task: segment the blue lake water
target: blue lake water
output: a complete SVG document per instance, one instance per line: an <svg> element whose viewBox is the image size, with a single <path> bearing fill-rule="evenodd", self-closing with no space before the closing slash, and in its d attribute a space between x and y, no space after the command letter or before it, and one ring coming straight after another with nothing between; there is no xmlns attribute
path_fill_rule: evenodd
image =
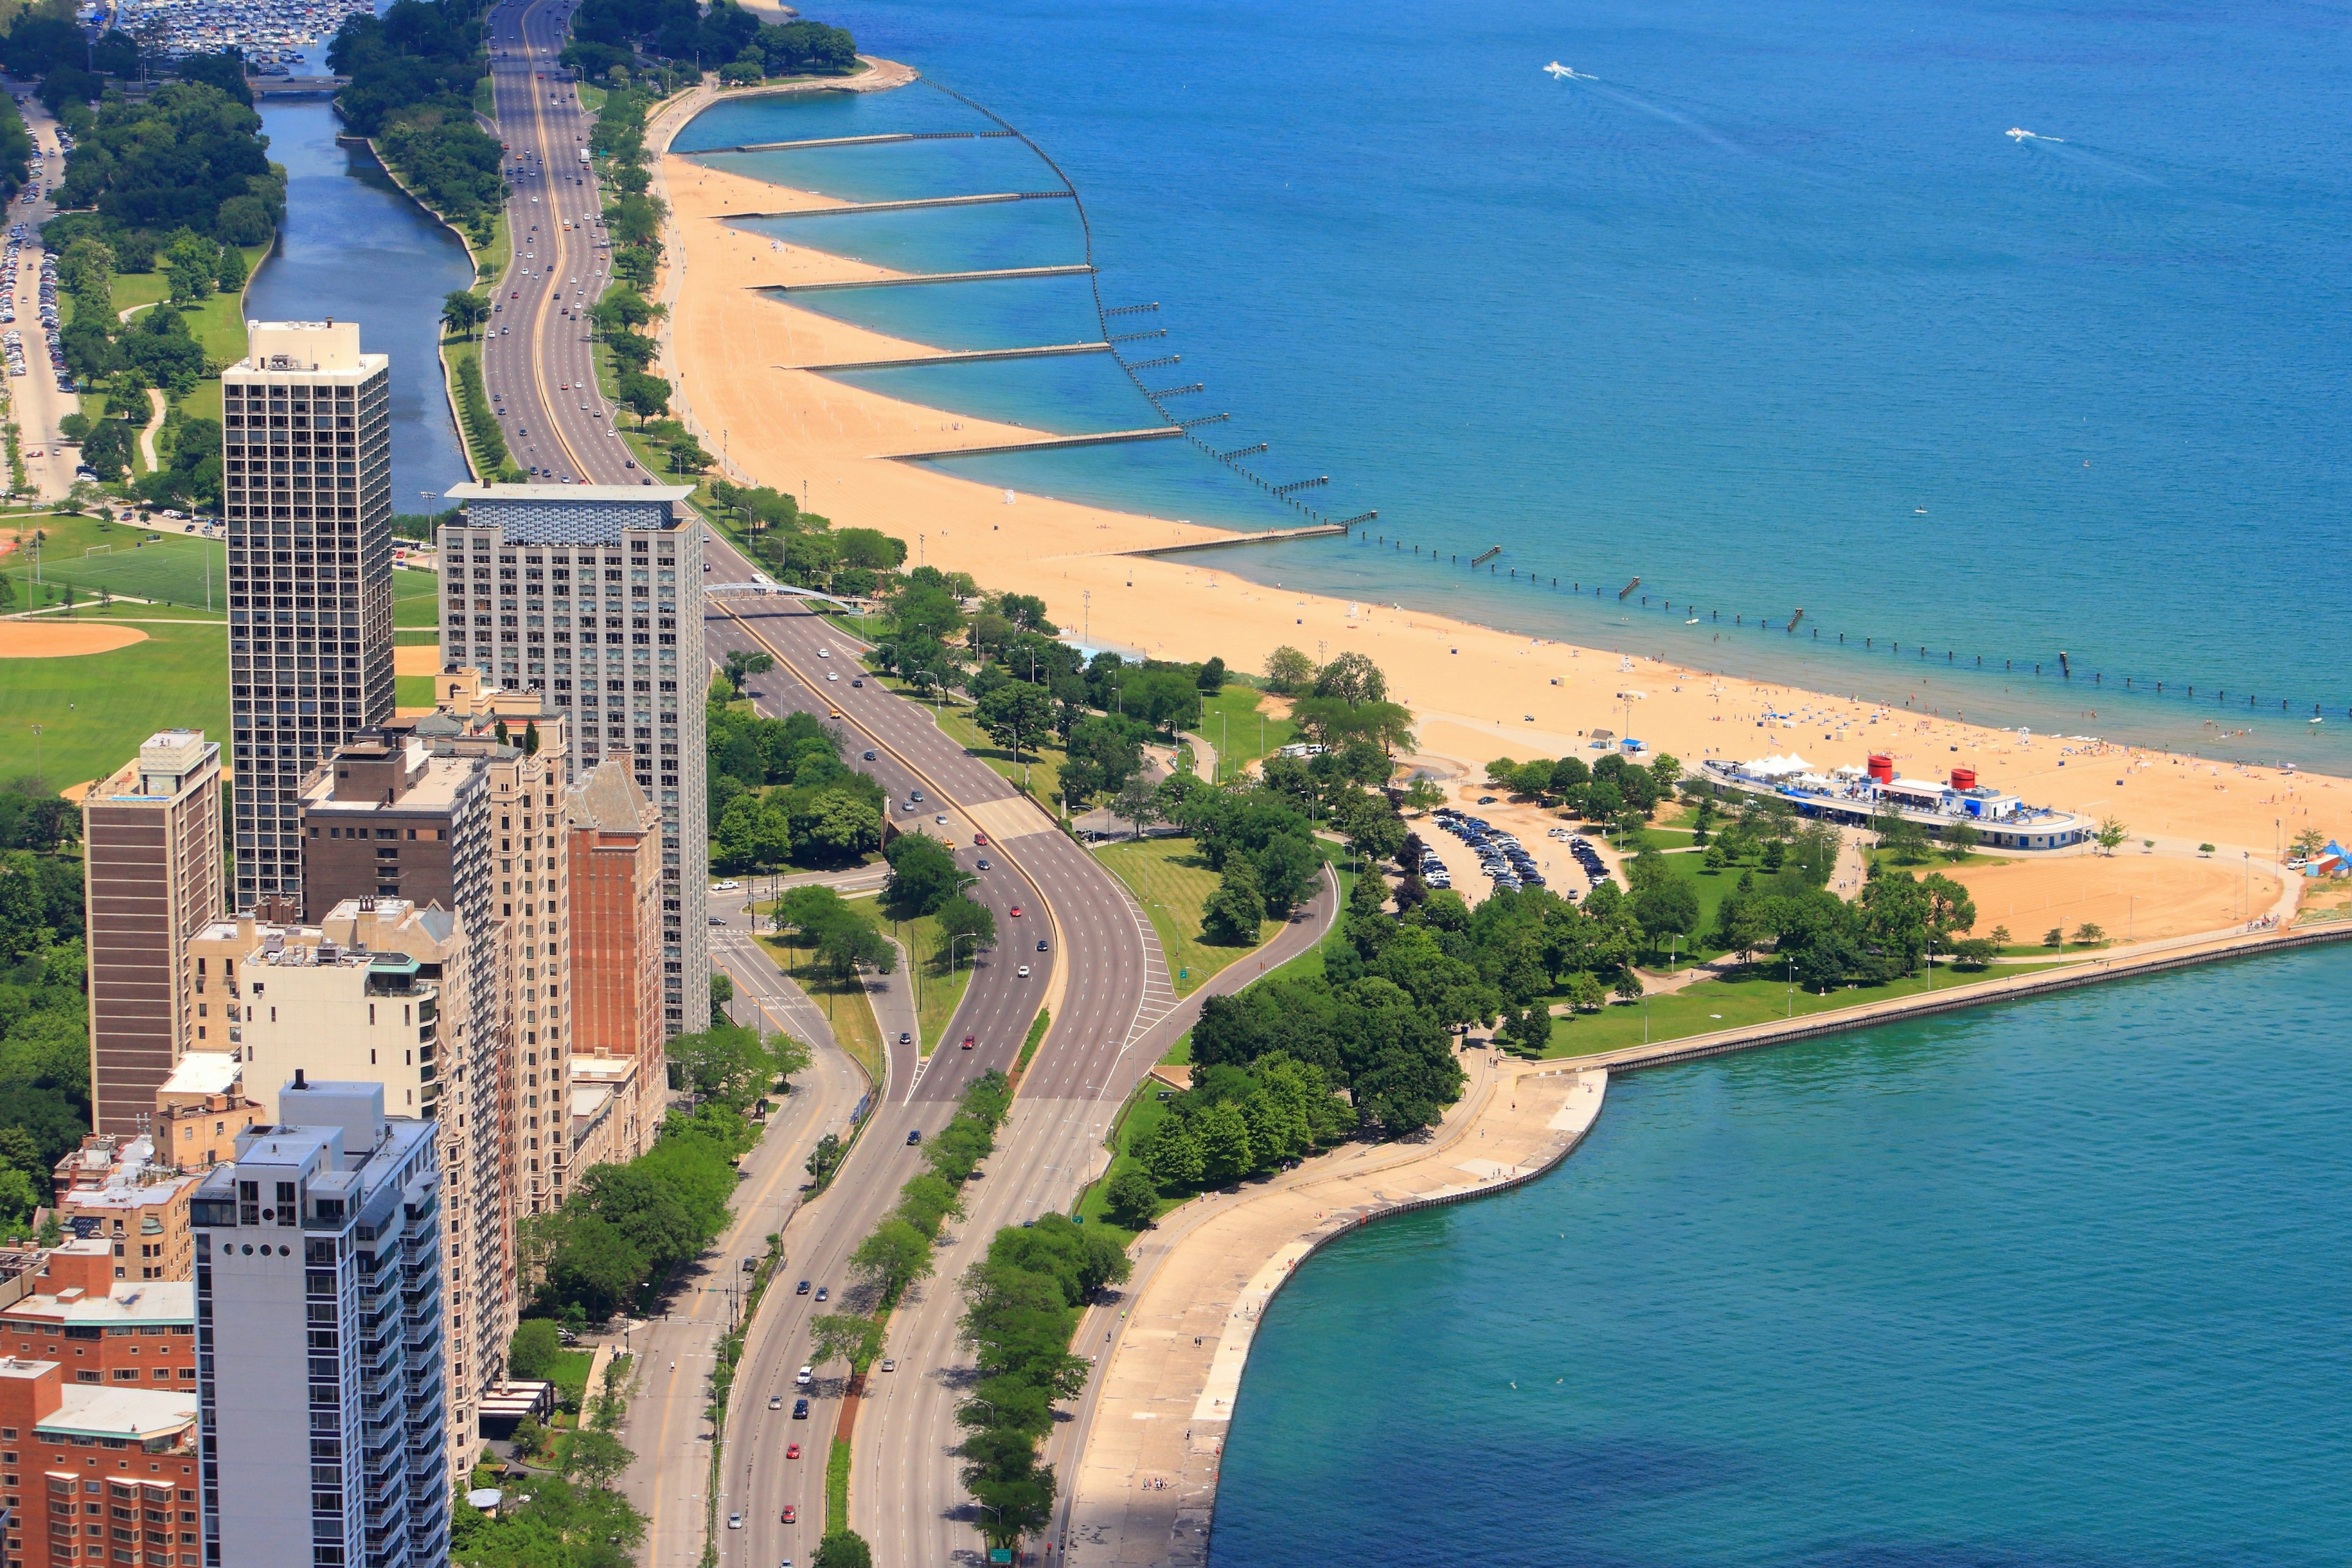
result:
<svg viewBox="0 0 2352 1568"><path fill-rule="evenodd" d="M2344 352L2352 300L2352 189L2338 154L2352 42L2340 13L2262 0L2164 7L1806 0L1778 5L1491 1L1435 15L1390 0L1260 8L1033 1L1013 15L917 0L847 0L827 15L1020 125L1084 193L1105 304L1159 303L1115 325L1168 330L1138 353L1178 353L1236 446L1271 441L1259 469L1276 483L1329 473L1315 505L1332 517L1372 510L1406 552L1316 544L1225 559L1233 569L1834 687L1930 700L1979 716L2322 764L2352 760L2348 643L2326 589L2352 545L2352 395ZM968 140L717 158L856 200L1012 188L1027 156L1016 142ZM989 124L921 86L888 94L730 103L703 117L684 146ZM872 240L924 258L1050 249L1035 233L992 237L985 209ZM1180 512L1143 475L1077 451L1055 462L1141 512ZM1034 342L1066 341L1068 292L1037 291ZM1976 677L1976 659L2051 669L2041 686ZM954 300L864 306L912 321L957 314ZM1499 543L1501 574L1474 582L1449 563ZM2163 701L2116 692L2124 679L2168 683ZM1743 633L1682 624L1694 602ZM1754 632L1804 608L1799 637ZM2058 650L2095 684L2057 682ZM1622 624L1616 588L1643 580Z"/></svg>
<svg viewBox="0 0 2352 1568"><path fill-rule="evenodd" d="M2339 1023L2352 958L2343 949L2244 963L1618 1079L1594 1134L1560 1169L1518 1194L1382 1223L1318 1255L1271 1308L1257 1337L1224 1454L1213 1568L1354 1563L1715 1567L1827 1563L1878 1568L2320 1568L2352 1542L2352 1371L2342 1304L2352 1259L2352 1099Z"/></svg>
<svg viewBox="0 0 2352 1568"><path fill-rule="evenodd" d="M397 512L438 511L442 491L469 477L444 388L437 353L440 304L448 292L471 286L473 272L462 246L396 188L362 148L346 149L334 142L341 124L325 100L265 101L260 110L272 160L289 169L288 219L276 247L257 272L247 294L246 310L253 320L357 320L363 351L388 355L391 395L393 506Z"/></svg>

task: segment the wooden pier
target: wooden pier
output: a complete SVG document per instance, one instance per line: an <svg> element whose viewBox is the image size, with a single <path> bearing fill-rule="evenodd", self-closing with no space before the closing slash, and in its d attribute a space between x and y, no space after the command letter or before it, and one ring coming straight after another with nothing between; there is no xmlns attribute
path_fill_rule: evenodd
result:
<svg viewBox="0 0 2352 1568"><path fill-rule="evenodd" d="M970 351L953 351L919 356L774 367L818 374L911 367L942 363L1015 360L1110 353L1110 344L1100 342L1076 343Z"/></svg>
<svg viewBox="0 0 2352 1568"><path fill-rule="evenodd" d="M1066 436L1043 436L1029 441L925 451L882 454L883 458L893 460L921 460L994 455L1039 450L1087 447L1177 437L1183 434L1178 427L1163 426L1120 431Z"/></svg>
<svg viewBox="0 0 2352 1568"><path fill-rule="evenodd" d="M734 222L745 220L846 216L931 208L966 206L1035 200L1071 199L1075 193L1066 190L993 193L845 204L825 206L716 215L717 221Z"/></svg>
<svg viewBox="0 0 2352 1568"><path fill-rule="evenodd" d="M784 293L799 293L844 289L1005 279L1089 275L1096 269L1086 264L1065 265L949 273L920 274L803 283L751 285L754 290Z"/></svg>

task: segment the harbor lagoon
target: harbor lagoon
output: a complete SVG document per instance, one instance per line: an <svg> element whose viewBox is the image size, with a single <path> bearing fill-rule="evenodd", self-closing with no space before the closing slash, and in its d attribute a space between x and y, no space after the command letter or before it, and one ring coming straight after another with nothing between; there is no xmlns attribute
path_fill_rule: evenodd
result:
<svg viewBox="0 0 2352 1568"><path fill-rule="evenodd" d="M1348 1562L1636 1565L2310 1565L2336 1563L2352 1533L2352 1360L2343 1352L2339 1300L2352 1268L2352 1102L2337 1026L2352 952L2334 949L2243 962L1619 1079L1594 1134L1556 1172L1519 1193L1375 1225L1305 1264L1259 1329L1222 1466L1211 1563L1217 1568Z"/></svg>
<svg viewBox="0 0 2352 1568"><path fill-rule="evenodd" d="M335 141L341 125L325 100L263 100L260 110L272 160L289 171L288 216L276 246L252 279L245 306L253 320L357 320L364 351L390 356L393 502L397 512L438 511L443 491L469 477L444 387L438 355L441 303L446 293L471 286L472 269L462 245L394 185L363 147L346 148Z"/></svg>

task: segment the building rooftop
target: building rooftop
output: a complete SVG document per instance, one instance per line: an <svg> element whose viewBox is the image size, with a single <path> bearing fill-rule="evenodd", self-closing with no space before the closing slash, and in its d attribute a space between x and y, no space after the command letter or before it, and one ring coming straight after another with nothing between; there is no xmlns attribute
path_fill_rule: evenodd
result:
<svg viewBox="0 0 2352 1568"><path fill-rule="evenodd" d="M68 1383L61 1386L61 1407L36 1426L41 1435L152 1441L194 1426L198 1417L198 1396L195 1391L131 1388Z"/></svg>
<svg viewBox="0 0 2352 1568"><path fill-rule="evenodd" d="M194 1281L118 1281L107 1296L96 1296L79 1289L29 1295L0 1313L0 1319L28 1317L53 1319L81 1326L193 1324L195 1319Z"/></svg>
<svg viewBox="0 0 2352 1568"><path fill-rule="evenodd" d="M234 1053L192 1052L183 1056L164 1082L159 1088L158 1094L200 1098L233 1092L240 1084L242 1063Z"/></svg>
<svg viewBox="0 0 2352 1568"><path fill-rule="evenodd" d="M636 784L628 763L618 756L609 758L586 773L566 801L569 826L618 832L637 832L646 830L649 796Z"/></svg>
<svg viewBox="0 0 2352 1568"><path fill-rule="evenodd" d="M694 487L656 484L636 486L538 484L483 484L468 481L455 485L444 493L446 498L458 502L487 500L519 502L550 501L643 504L655 501L677 503L692 494Z"/></svg>
<svg viewBox="0 0 2352 1568"><path fill-rule="evenodd" d="M229 367L232 372L248 374L276 373L308 374L372 372L388 365L386 355L362 353L359 323L331 319L321 321L247 321L249 355Z"/></svg>

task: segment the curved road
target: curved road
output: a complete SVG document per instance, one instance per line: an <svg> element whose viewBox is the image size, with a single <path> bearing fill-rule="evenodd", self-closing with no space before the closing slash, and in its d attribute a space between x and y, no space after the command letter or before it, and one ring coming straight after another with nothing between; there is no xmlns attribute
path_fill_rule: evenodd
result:
<svg viewBox="0 0 2352 1568"><path fill-rule="evenodd" d="M954 1278L998 1226L1068 1205L1105 1157L1101 1146L1118 1108L1160 1052L1142 1037L1176 1006L1156 937L1121 883L914 704L866 679L842 626L775 599L715 597L706 621L712 658L740 647L770 652L779 668L758 681L761 710L839 711L851 752L888 790L895 821L950 837L999 923L1000 950L983 956L932 1060L893 1044L886 1097L830 1190L788 1228L789 1276L842 1290L847 1255L889 1208L919 1162L905 1135L942 1126L959 1092L984 1069L1010 1069L1040 1006L1055 1016L986 1173L967 1194L968 1216L941 1247L936 1277L893 1316L889 1352L902 1370L880 1375L857 1435L852 1517L886 1563L942 1563L977 1553L970 1502L957 1480L951 1414L965 1361L955 1342ZM589 123L556 60L572 0L507 0L489 14L494 105L514 191L509 208L517 249L483 348L485 380L517 460L556 479L610 485L643 482L597 394L585 310L611 277L593 174L579 162ZM773 1291L751 1330L730 1410L719 1545L721 1563L807 1562L822 1527L824 1465L841 1390L820 1380L808 1421L789 1415L814 1298ZM644 1410L633 1423L643 1455L631 1486L656 1516L648 1563L683 1568L698 1557L706 1456L693 1421L646 1442ZM706 533L709 584L751 584L761 575L731 545ZM764 994L771 986L740 937L718 944L740 988Z"/></svg>

